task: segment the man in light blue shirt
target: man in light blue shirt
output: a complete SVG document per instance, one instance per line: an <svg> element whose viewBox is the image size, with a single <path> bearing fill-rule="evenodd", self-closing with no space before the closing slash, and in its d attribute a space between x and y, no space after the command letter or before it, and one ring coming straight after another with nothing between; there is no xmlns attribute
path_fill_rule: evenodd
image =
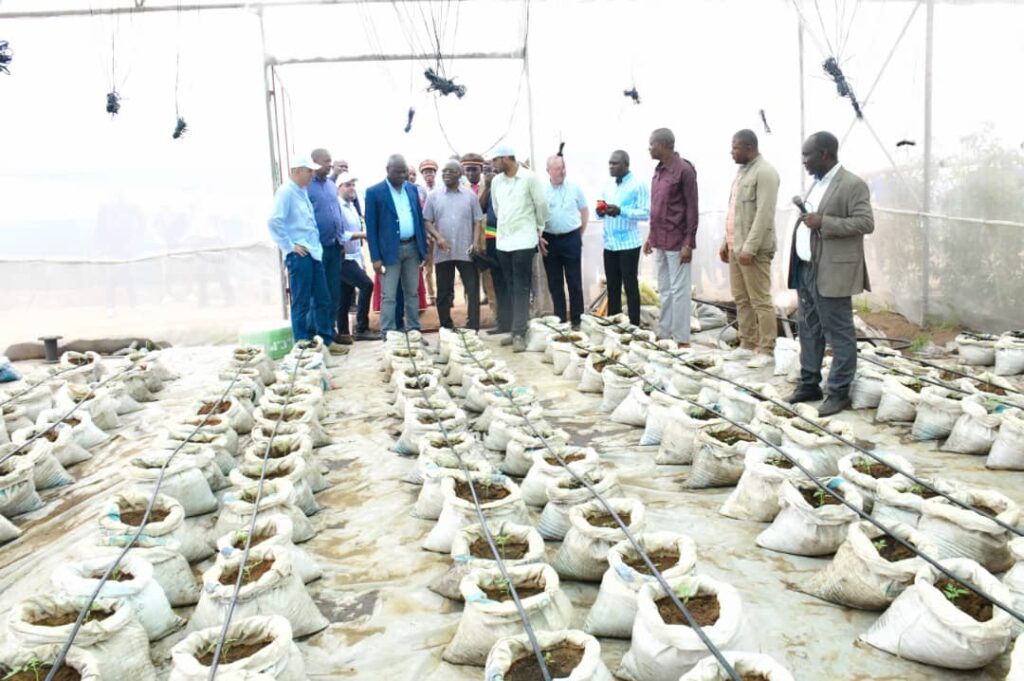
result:
<svg viewBox="0 0 1024 681"><path fill-rule="evenodd" d="M603 256L607 286L608 301L607 312L609 316L621 313L621 300L623 287L626 293L628 314L631 324L640 325L640 298L638 276L638 268L642 243L639 223L650 218L650 195L648 183L637 178L629 169L630 159L628 153L622 150L615 150L609 159L609 172L614 181L602 194L602 202L598 207L598 213L603 219Z"/></svg>
<svg viewBox="0 0 1024 681"><path fill-rule="evenodd" d="M291 319L294 341L307 340L318 334L326 344L331 344L333 336L333 319L329 293L322 263L323 251L313 209L306 190L312 179L313 171L321 168L308 156L299 156L292 161L288 180L278 188L268 225L272 237L282 251L289 276Z"/></svg>
<svg viewBox="0 0 1024 681"><path fill-rule="evenodd" d="M566 310L566 288L569 294L569 319L573 329L578 329L584 305L582 286L582 240L589 218L589 210L582 190L575 184L566 180L566 169L563 156L554 155L547 160L547 170L550 182L546 189L549 214L542 237L547 242L547 251L543 258L554 313L563 322L567 321Z"/></svg>

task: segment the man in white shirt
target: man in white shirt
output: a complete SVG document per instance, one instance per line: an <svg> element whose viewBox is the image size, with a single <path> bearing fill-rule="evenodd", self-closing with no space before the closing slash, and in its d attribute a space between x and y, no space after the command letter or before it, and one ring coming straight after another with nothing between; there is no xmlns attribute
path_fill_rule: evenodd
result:
<svg viewBox="0 0 1024 681"><path fill-rule="evenodd" d="M832 347L833 357L828 379L827 398L817 409L820 416L830 416L850 407L849 389L856 372L857 352L852 307L852 296L870 289L864 254L864 235L874 232L874 224L868 187L863 180L841 167L838 161L838 140L829 132L819 132L809 136L802 149L804 167L817 181L807 197L804 211L796 227L791 246L788 284L798 291L798 304L801 375L798 387L787 399L791 403L815 401L822 398L821 370L826 344Z"/></svg>
<svg viewBox="0 0 1024 681"><path fill-rule="evenodd" d="M344 251L341 273L340 303L337 322L340 335L349 333L349 313L353 297L358 290L355 340L373 340L377 338L369 329L369 310L374 286L364 269L362 259L362 244L366 238L365 230L356 200L357 194L355 184L358 178L352 177L346 169L338 175L337 181L343 227L342 243Z"/></svg>
<svg viewBox="0 0 1024 681"><path fill-rule="evenodd" d="M543 235L548 251L543 260L553 304L553 312L563 322L570 321L573 329L578 329L584 305L582 278L582 238L589 220L589 210L583 193L579 186L566 179L566 169L563 156L554 155L547 160L547 170L550 181L547 191L549 216ZM568 316L566 301L566 289L569 295Z"/></svg>
<svg viewBox="0 0 1024 681"><path fill-rule="evenodd" d="M530 171L520 166L511 147L501 146L494 150L492 164L496 173L491 183L490 197L497 216L496 248L502 271L506 278L503 300L498 303L511 311L511 336L502 340L502 345L512 345L514 353L526 351L525 336L528 321L534 256L539 247L542 255L546 255L546 242L540 238L548 218L548 201L542 182Z"/></svg>

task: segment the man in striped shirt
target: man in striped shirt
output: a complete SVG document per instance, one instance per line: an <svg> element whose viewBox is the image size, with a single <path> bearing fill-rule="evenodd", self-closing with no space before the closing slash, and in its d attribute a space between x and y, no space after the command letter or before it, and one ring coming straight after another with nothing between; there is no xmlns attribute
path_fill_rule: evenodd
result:
<svg viewBox="0 0 1024 681"><path fill-rule="evenodd" d="M608 302L607 314L611 316L621 312L622 289L625 289L629 319L632 324L640 325L640 298L638 276L638 267L642 242L639 223L650 218L650 195L647 183L637 178L630 170L630 157L625 150L615 150L609 159L609 173L614 180L602 194L604 205L603 238L604 248L603 257L607 284Z"/></svg>

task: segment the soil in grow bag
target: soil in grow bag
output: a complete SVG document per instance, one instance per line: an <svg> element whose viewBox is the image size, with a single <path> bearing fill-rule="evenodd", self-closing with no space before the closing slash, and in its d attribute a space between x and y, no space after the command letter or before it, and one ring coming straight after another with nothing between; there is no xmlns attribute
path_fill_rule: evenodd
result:
<svg viewBox="0 0 1024 681"><path fill-rule="evenodd" d="M748 442L755 442L756 438L744 432L736 430L724 430L710 433L713 438L728 445L732 445L739 441Z"/></svg>
<svg viewBox="0 0 1024 681"><path fill-rule="evenodd" d="M873 478L879 479L892 477L896 472L886 464L862 458L854 461L854 469L861 473L868 475Z"/></svg>
<svg viewBox="0 0 1024 681"><path fill-rule="evenodd" d="M713 362L709 360L697 359L686 363L691 367L699 369L709 369L713 366Z"/></svg>
<svg viewBox="0 0 1024 681"><path fill-rule="evenodd" d="M506 582L502 580L494 584L479 587L488 599L499 602L512 601L511 590ZM544 593L545 585L537 581L532 583L526 583L514 585L517 595L521 601L529 597Z"/></svg>
<svg viewBox="0 0 1024 681"><path fill-rule="evenodd" d="M439 449L451 446L456 446L461 444L465 441L462 435L449 435L446 441L444 438L434 439L430 441L431 448Z"/></svg>
<svg viewBox="0 0 1024 681"><path fill-rule="evenodd" d="M595 371L599 373L603 371L607 364L611 361L610 358L603 359L593 362L593 367Z"/></svg>
<svg viewBox="0 0 1024 681"><path fill-rule="evenodd" d="M52 429L45 431L43 436L50 442L55 442L58 438L58 433Z"/></svg>
<svg viewBox="0 0 1024 681"><path fill-rule="evenodd" d="M300 443L297 441L286 442L284 445L279 439L273 443L270 454L270 458L282 458L300 450Z"/></svg>
<svg viewBox="0 0 1024 681"><path fill-rule="evenodd" d="M716 418L716 415L711 412L701 408L697 408L692 410L688 412L689 417L692 419L707 421Z"/></svg>
<svg viewBox="0 0 1024 681"><path fill-rule="evenodd" d="M36 626L45 627L56 627L63 626L74 623L77 619L79 612L78 610L69 610L67 611L48 615L30 620L29 623ZM106 610L93 605L83 622L96 621L103 621L115 613L111 610Z"/></svg>
<svg viewBox="0 0 1024 681"><path fill-rule="evenodd" d="M231 407L231 403L227 401L218 404L214 402L204 402L202 406L198 411L197 414L202 416L203 415L214 413L222 414L228 411Z"/></svg>
<svg viewBox="0 0 1024 681"><path fill-rule="evenodd" d="M991 621L993 614L993 607L991 602L964 587L962 583L944 577L935 582L934 586L952 603L963 612L980 622Z"/></svg>
<svg viewBox="0 0 1024 681"><path fill-rule="evenodd" d="M698 625L702 627L713 626L720 617L720 605L716 594L703 594L687 598L679 597L684 605ZM679 625L690 626L682 612L667 595L655 601L659 614L664 622L669 625Z"/></svg>
<svg viewBox="0 0 1024 681"><path fill-rule="evenodd" d="M78 366L84 366L93 362L93 358L85 356L79 357L73 357L69 356L68 359L69 363Z"/></svg>
<svg viewBox="0 0 1024 681"><path fill-rule="evenodd" d="M923 388L923 384L916 382L904 383L904 386L914 392L919 394Z"/></svg>
<svg viewBox="0 0 1024 681"><path fill-rule="evenodd" d="M841 502L833 494L843 496L836 490L831 490L831 494L820 489L802 489L801 493L803 497L812 508L818 508L829 505L839 505Z"/></svg>
<svg viewBox="0 0 1024 681"><path fill-rule="evenodd" d="M579 489L584 487L584 484L576 478L569 478L559 482L559 487L565 489ZM597 481L593 480L589 475L585 474L580 476L592 485L596 484Z"/></svg>
<svg viewBox="0 0 1024 681"><path fill-rule="evenodd" d="M915 557L915 553L898 542L890 534L884 534L876 538L872 542L879 555L884 559L890 562L896 562Z"/></svg>
<svg viewBox="0 0 1024 681"><path fill-rule="evenodd" d="M756 672L748 672L740 675L741 681L770 681L767 677L760 673Z"/></svg>
<svg viewBox="0 0 1024 681"><path fill-rule="evenodd" d="M674 567L678 564L680 556L677 547L662 549L647 553L650 560L655 566L659 572L663 572ZM623 563L642 574L649 575L653 574L640 556L636 554L631 553L622 557Z"/></svg>
<svg viewBox="0 0 1024 681"><path fill-rule="evenodd" d="M274 564L274 558L269 557L257 562L249 561L243 571L242 585L256 582L262 576L268 572ZM230 570L220 574L219 583L223 585L234 585L238 577L238 571L240 566L236 566Z"/></svg>
<svg viewBox="0 0 1024 681"><path fill-rule="evenodd" d="M1002 388L994 384L985 382L980 384L979 389L983 392L1000 396L1006 396L1006 391Z"/></svg>
<svg viewBox="0 0 1024 681"><path fill-rule="evenodd" d="M481 502L493 501L503 499L509 496L511 492L503 486L494 484L488 484L478 481L473 484L478 498ZM455 486L455 491L457 496L462 499L471 502L473 501L473 496L468 483L464 481L456 481Z"/></svg>
<svg viewBox="0 0 1024 681"><path fill-rule="evenodd" d="M138 527L142 522L145 511L145 507L134 507L120 512L120 520L123 524ZM157 508L153 508L146 523L152 523L161 522L169 516L169 511Z"/></svg>
<svg viewBox="0 0 1024 681"><path fill-rule="evenodd" d="M81 423L80 419L74 417L71 417L64 419L64 422L72 427L76 427Z"/></svg>
<svg viewBox="0 0 1024 681"><path fill-rule="evenodd" d="M40 664L36 665L27 665L14 669L9 669L5 667L0 667L0 678L4 681L41 681L46 678L52 668L52 664ZM53 677L54 681L79 681L81 677L79 672L66 665L62 665Z"/></svg>
<svg viewBox="0 0 1024 681"><path fill-rule="evenodd" d="M249 643L229 643L230 639L223 646L219 660L219 664L226 664L245 659L250 657L274 642L268 638ZM197 661L202 665L208 667L212 665L215 652L216 642L212 642L208 649L201 654L196 656Z"/></svg>
<svg viewBox="0 0 1024 681"><path fill-rule="evenodd" d="M508 383L508 380L497 376L480 379L480 383L484 385L504 385Z"/></svg>
<svg viewBox="0 0 1024 681"><path fill-rule="evenodd" d="M585 458L585 452L575 452L567 455L561 455L562 460L567 464L572 462L581 460ZM550 465L554 466L559 464L558 460L553 456L546 456L545 461Z"/></svg>
<svg viewBox="0 0 1024 681"><path fill-rule="evenodd" d="M427 374L413 379L404 381L405 387L408 389L424 388L428 386L430 382L430 378Z"/></svg>
<svg viewBox="0 0 1024 681"><path fill-rule="evenodd" d="M244 476L254 481L258 481L260 474L260 467L254 468L246 468L240 471ZM287 471L282 469L278 469L273 471L268 470L265 475L265 479L275 479L287 477L291 471Z"/></svg>
<svg viewBox="0 0 1024 681"><path fill-rule="evenodd" d="M794 463L791 461L781 456L772 456L765 459L764 463L781 469L790 469L794 468Z"/></svg>
<svg viewBox="0 0 1024 681"><path fill-rule="evenodd" d="M119 582L126 582L134 579L134 575L129 571L119 568L115 568L108 579L108 581ZM102 578L106 571L105 569L92 572L89 577L93 579L102 579Z"/></svg>
<svg viewBox="0 0 1024 681"><path fill-rule="evenodd" d="M419 423L427 425L431 424L435 424L442 420L430 415L421 415L417 417L419 422Z"/></svg>
<svg viewBox="0 0 1024 681"><path fill-rule="evenodd" d="M619 525L611 514L603 511L592 513L586 516L586 520L592 527L601 528L620 529ZM628 527L631 522L631 513L618 513L619 516L624 524Z"/></svg>
<svg viewBox="0 0 1024 681"><path fill-rule="evenodd" d="M767 408L773 415L784 418L790 418L793 414L789 411L783 408L773 404L769 404Z"/></svg>
<svg viewBox="0 0 1024 681"><path fill-rule="evenodd" d="M993 517L997 516L998 512L991 508L985 505L977 504L974 508Z"/></svg>
<svg viewBox="0 0 1024 681"><path fill-rule="evenodd" d="M504 535L498 535L493 537L494 541L499 553L503 560L513 559L520 559L525 556L529 548L529 544L524 541L516 541ZM470 553L474 558L487 559L493 560L494 556L485 538L479 537L473 541L470 547Z"/></svg>
<svg viewBox="0 0 1024 681"><path fill-rule="evenodd" d="M913 494L919 496L923 499L928 499L940 496L937 492L919 485L915 485L906 490L907 493Z"/></svg>
<svg viewBox="0 0 1024 681"><path fill-rule="evenodd" d="M543 651L544 661L552 678L564 678L569 677L571 673L582 661L585 649L567 643L563 643ZM502 678L506 681L539 681L544 678L535 655L531 653L513 662Z"/></svg>

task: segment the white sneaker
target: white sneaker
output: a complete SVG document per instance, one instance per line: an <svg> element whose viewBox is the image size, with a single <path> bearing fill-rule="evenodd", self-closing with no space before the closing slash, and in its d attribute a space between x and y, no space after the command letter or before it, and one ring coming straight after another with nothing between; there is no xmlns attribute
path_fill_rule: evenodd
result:
<svg viewBox="0 0 1024 681"><path fill-rule="evenodd" d="M756 369L767 367L773 365L773 357L770 355L759 353L752 357L748 363L747 361L746 367Z"/></svg>
<svg viewBox="0 0 1024 681"><path fill-rule="evenodd" d="M749 360L755 356L753 351L742 347L739 347L724 355L724 360L737 361Z"/></svg>

